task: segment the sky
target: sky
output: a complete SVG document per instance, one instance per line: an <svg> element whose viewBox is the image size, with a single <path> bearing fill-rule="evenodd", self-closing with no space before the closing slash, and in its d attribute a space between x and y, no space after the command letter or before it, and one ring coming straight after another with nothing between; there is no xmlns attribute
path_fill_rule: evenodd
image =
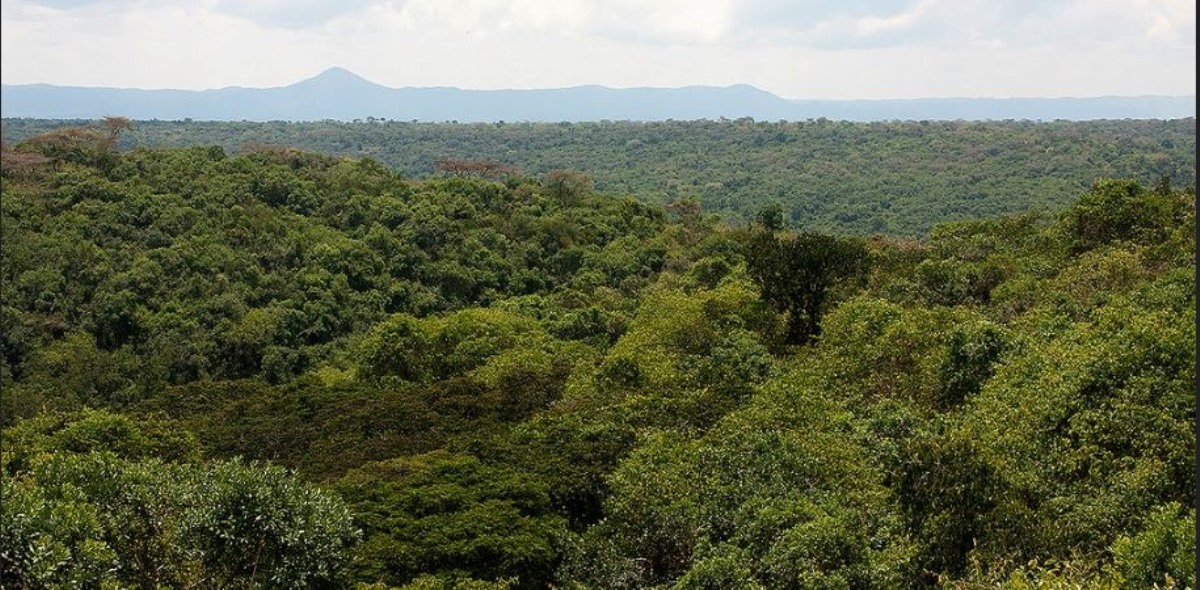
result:
<svg viewBox="0 0 1200 590"><path fill-rule="evenodd" d="M284 86L338 66L390 87L450 86L475 89L556 88L593 84L616 87L750 84L790 99L1195 95L1196 11L1193 0L189 0L3 0L0 4L0 78L4 84L48 83L61 85L192 89Z"/></svg>

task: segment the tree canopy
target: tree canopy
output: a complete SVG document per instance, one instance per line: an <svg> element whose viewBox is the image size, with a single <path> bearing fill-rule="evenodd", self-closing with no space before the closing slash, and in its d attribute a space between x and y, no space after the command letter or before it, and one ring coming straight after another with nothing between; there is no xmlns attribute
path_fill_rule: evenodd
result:
<svg viewBox="0 0 1200 590"><path fill-rule="evenodd" d="M0 259L0 472L0 575L5 587L718 588L1195 588L1195 192L1185 184L1100 178L1062 210L940 224L924 238L837 235L787 229L770 207L755 225L727 223L686 198L665 208L606 193L580 170L533 176L510 170L413 181L375 161L259 147L233 154L214 146L120 151L102 141L105 127L9 145L1 171L3 255Z"/></svg>

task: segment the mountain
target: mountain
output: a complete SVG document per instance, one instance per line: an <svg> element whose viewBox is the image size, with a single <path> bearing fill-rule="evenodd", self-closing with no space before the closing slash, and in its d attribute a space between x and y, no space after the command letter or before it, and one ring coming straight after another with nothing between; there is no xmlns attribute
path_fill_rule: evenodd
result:
<svg viewBox="0 0 1200 590"><path fill-rule="evenodd" d="M506 121L687 120L750 117L761 120L800 120L822 118L858 121L890 120L1115 119L1169 119L1195 116L1195 96L1090 97L1086 98L942 98L858 100L788 100L749 85L614 89L595 85L555 89L511 90L466 90L452 87L392 88L376 84L342 68L331 68L312 78L283 87L263 88L231 87L200 91L73 87L40 84L0 86L0 117L11 118L93 119L110 114L145 120L351 120L371 117L400 120L481 122Z"/></svg>

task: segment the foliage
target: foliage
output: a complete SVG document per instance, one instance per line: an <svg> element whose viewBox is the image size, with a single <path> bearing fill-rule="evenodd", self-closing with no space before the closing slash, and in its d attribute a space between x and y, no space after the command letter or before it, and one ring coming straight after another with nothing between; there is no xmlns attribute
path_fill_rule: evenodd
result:
<svg viewBox="0 0 1200 590"><path fill-rule="evenodd" d="M1126 587L1146 587L1158 584L1168 587L1194 588L1196 583L1195 536L1196 525L1194 508L1185 510L1179 504L1166 504L1156 509L1149 517L1143 530L1132 536L1121 536L1113 545L1114 560L1122 573Z"/></svg>
<svg viewBox="0 0 1200 590"><path fill-rule="evenodd" d="M201 458L199 444L194 433L179 428L177 424L161 416L144 419L138 419L104 410L85 410L74 414L41 414L4 431L4 447L0 457L0 464L7 475L14 475L29 468L38 454L64 452L75 453L110 452L127 459L140 459L155 458L175 462L194 462Z"/></svg>
<svg viewBox="0 0 1200 590"><path fill-rule="evenodd" d="M556 558L556 547L563 532L563 520L551 512L546 488L519 472L484 465L473 457L442 452L369 464L348 473L338 484L338 488L352 505L365 532L364 542L357 550L354 568L359 579L399 585L416 582L416 587L425 587L418 577L423 573L469 577L502 577L516 579L522 587L540 587L550 578Z"/></svg>
<svg viewBox="0 0 1200 590"><path fill-rule="evenodd" d="M1125 588L1194 586L1195 194L1163 183L1150 190L1131 180L1100 180L1062 211L938 225L926 239L847 237L788 230L788 195L772 194L756 225L727 224L684 195L662 208L604 194L606 172L564 162L539 179L488 164L421 181L411 181L377 163L260 146L231 155L219 147L107 151L102 158L55 155L4 174L0 212L5 238L0 262L1 574L17 587L706 588ZM1028 140L1050 162L1064 145L1088 154L1090 133L1183 142L1170 123L779 125L743 122L636 125L646 141L670 145L683 130L761 139L767 145L804 132L845 147L870 130L909 146L978 137L975 175ZM597 146L629 125L563 126L596 134ZM566 134L558 128L521 126L524 133ZM45 137L4 152L28 155ZM1039 137L1072 132L1075 143Z"/></svg>
<svg viewBox="0 0 1200 590"><path fill-rule="evenodd" d="M182 587L217 586L298 588L335 587L343 583L346 549L356 536L345 507L336 498L309 488L279 468L234 462L203 466L192 464L165 464L151 458L133 462L102 451L82 454L60 452L40 455L29 468L7 477L1 482L4 508L0 522L0 578L19 587Z"/></svg>
<svg viewBox="0 0 1200 590"><path fill-rule="evenodd" d="M1068 206L1099 177L1130 178L1150 187L1165 176L1175 188L1195 187L1196 120L1022 121L893 121L866 123L824 120L794 121L757 121L747 119L699 121L465 124L390 120L295 122L138 121L123 137L122 146L180 147L218 144L231 153L250 144L288 146L328 154L374 159L411 178L437 178L439 161L498 162L552 182L556 171L584 171L599 192L633 195L659 205L696 197L706 211L749 222L765 207L778 203L782 223L807 231L862 236L877 234L919 236L945 221L979 219ZM80 121L4 119L4 136L12 142Z"/></svg>
<svg viewBox="0 0 1200 590"><path fill-rule="evenodd" d="M758 231L750 238L747 250L747 257L751 274L762 289L763 296L778 310L788 314L787 342L802 345L820 334L820 318L826 307L827 294L842 282L862 275L867 258L865 248L851 239L809 233L781 236L769 231Z"/></svg>

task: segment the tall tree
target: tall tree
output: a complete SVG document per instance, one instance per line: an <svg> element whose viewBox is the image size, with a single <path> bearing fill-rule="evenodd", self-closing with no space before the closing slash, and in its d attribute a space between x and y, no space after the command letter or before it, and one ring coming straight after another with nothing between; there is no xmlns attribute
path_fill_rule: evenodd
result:
<svg viewBox="0 0 1200 590"><path fill-rule="evenodd" d="M787 343L804 345L820 333L820 318L830 288L847 279L859 276L864 271L867 258L865 246L855 240L814 233L781 234L765 229L757 229L751 234L747 250L750 274L761 288L763 298L779 311L788 313Z"/></svg>

